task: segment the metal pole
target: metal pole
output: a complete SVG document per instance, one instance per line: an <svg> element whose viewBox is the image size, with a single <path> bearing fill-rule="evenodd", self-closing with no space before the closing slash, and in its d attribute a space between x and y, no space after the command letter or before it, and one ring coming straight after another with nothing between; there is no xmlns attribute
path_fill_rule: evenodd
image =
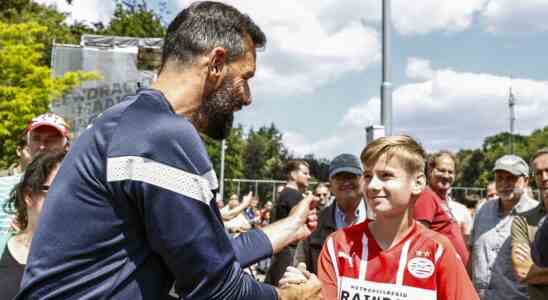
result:
<svg viewBox="0 0 548 300"><path fill-rule="evenodd" d="M258 194L258 182L255 182L255 196L259 195Z"/></svg>
<svg viewBox="0 0 548 300"><path fill-rule="evenodd" d="M220 190L219 188L220 194L222 199L224 199L224 174L225 160L226 140L227 139L223 139L221 143L221 161L220 180Z"/></svg>
<svg viewBox="0 0 548 300"><path fill-rule="evenodd" d="M514 141L515 121L515 98L512 92L512 88L510 86L509 95L509 103L510 123L510 153L514 155Z"/></svg>
<svg viewBox="0 0 548 300"><path fill-rule="evenodd" d="M392 135L392 94L391 71L390 48L390 35L391 14L390 9L391 5L390 0L383 0L382 10L383 12L382 33L383 39L383 49L382 62L383 66L382 73L381 96L381 123L385 128L385 134L388 136Z"/></svg>
<svg viewBox="0 0 548 300"><path fill-rule="evenodd" d="M276 196L276 183L273 183L272 186L273 186L272 193L272 199L274 199ZM275 201L271 201L273 202Z"/></svg>

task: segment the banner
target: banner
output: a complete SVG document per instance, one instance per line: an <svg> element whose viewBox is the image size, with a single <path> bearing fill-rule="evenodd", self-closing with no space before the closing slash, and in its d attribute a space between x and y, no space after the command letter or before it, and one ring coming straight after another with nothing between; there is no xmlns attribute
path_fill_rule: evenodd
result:
<svg viewBox="0 0 548 300"><path fill-rule="evenodd" d="M70 71L95 71L101 76L100 80L89 81L85 82L79 87L66 94L62 98L54 100L51 106L51 111L65 117L72 127L72 132L75 137L81 134L92 121L101 113L110 107L124 100L126 96L134 94L139 87L149 87L155 76L155 71L141 71L137 67L138 42L126 43L133 40L125 37L123 47L118 47L120 38L113 38L105 37L101 39L95 36L93 41L101 40L101 47L91 44L88 37L82 40L83 46L54 44L52 56L52 68L54 76L60 76ZM106 41L111 42L111 47L107 47ZM132 39L138 41L140 39Z"/></svg>

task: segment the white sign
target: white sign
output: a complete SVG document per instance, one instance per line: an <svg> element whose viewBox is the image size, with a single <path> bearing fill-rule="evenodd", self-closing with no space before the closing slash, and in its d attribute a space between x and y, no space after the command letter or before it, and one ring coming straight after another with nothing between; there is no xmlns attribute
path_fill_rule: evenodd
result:
<svg viewBox="0 0 548 300"><path fill-rule="evenodd" d="M365 281L351 278L343 277L341 281L341 285L339 291L338 300L437 300L436 291L401 285Z"/></svg>

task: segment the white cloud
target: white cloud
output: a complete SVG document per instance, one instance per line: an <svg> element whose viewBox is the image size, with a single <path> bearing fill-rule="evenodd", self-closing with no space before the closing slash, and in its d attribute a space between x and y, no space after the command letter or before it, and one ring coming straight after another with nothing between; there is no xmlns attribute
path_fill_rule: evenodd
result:
<svg viewBox="0 0 548 300"><path fill-rule="evenodd" d="M506 77L489 74L462 73L447 69L434 71L432 79L423 82L404 85L395 90L393 97L394 132L411 134L419 139L430 150L445 148L456 150L463 148L479 147L486 136L509 130L508 97L508 89L511 83L517 100L516 111L516 133L528 134L533 130L546 126L546 108L548 104L548 82L525 79L515 79L511 81ZM378 123L379 107L379 98L375 97L349 109L340 125L359 130L373 121Z"/></svg>
<svg viewBox="0 0 548 300"><path fill-rule="evenodd" d="M464 1L446 0L422 0L411 3L407 0L394 0L391 7L392 15L392 22L396 30L400 33L406 35L421 34L425 34L437 31L451 31L456 32L468 29L474 22L474 18L484 7L489 0L468 0ZM382 19L382 1L377 0L351 1L323 0L316 5L320 8L320 19L323 26L329 30L336 30L349 23L358 20L363 20L367 23L374 23L377 27ZM307 1L298 1L306 3Z"/></svg>
<svg viewBox="0 0 548 300"><path fill-rule="evenodd" d="M113 16L115 5L114 1L81 0L73 0L71 6L64 0L33 0L34 2L42 4L55 6L59 11L69 13L70 15L67 19L67 23L71 24L77 21L83 21L89 24L99 22L108 23Z"/></svg>
<svg viewBox="0 0 548 300"><path fill-rule="evenodd" d="M473 23L475 14L481 11L485 4L489 0L468 0L464 1L446 0L423 0L411 2L404 0L397 0L392 2L393 21L394 25L399 32L405 35L418 34L424 34L439 30L444 31L461 31L470 27Z"/></svg>
<svg viewBox="0 0 548 300"><path fill-rule="evenodd" d="M289 131L285 133L284 132L282 140L283 142L288 148L292 154L298 157L313 153L316 157L323 158L328 158L332 157L334 152L345 142L345 138L338 135L329 137L324 139L319 139L316 141L312 141L308 138L299 133L291 131Z"/></svg>
<svg viewBox="0 0 548 300"><path fill-rule="evenodd" d="M499 33L503 32L526 33L544 31L548 31L548 1L544 0L490 0L488 4L482 13L488 31Z"/></svg>
<svg viewBox="0 0 548 300"><path fill-rule="evenodd" d="M406 69L406 76L412 79L423 80L432 78L434 72L432 69L430 60L427 60L415 57L408 58L408 63Z"/></svg>
<svg viewBox="0 0 548 300"><path fill-rule="evenodd" d="M261 27L268 37L268 43L265 51L258 54L259 66L253 82L254 93L259 99L263 96L283 96L307 93L313 92L330 81L337 79L348 72L361 71L380 59L380 45L377 32L373 28L364 26L359 18L339 18L331 23L325 22L326 7L336 2L332 1L261 1L260 5L254 1L236 0L226 1L243 12L249 14ZM188 1L180 1L180 8L186 7Z"/></svg>

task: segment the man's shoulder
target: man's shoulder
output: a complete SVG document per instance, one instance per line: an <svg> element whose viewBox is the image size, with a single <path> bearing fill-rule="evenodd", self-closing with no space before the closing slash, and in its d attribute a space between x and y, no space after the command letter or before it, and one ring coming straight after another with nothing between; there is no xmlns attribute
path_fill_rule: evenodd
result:
<svg viewBox="0 0 548 300"><path fill-rule="evenodd" d="M452 242L450 241L448 237L440 233L428 228L422 224L420 223L416 224L417 228L417 232L416 234L418 239L421 239L426 241L430 240L433 241L442 246L446 249L449 247L452 249L454 249Z"/></svg>
<svg viewBox="0 0 548 300"><path fill-rule="evenodd" d="M522 210L519 212L526 212L531 210L532 209L536 208L539 203L540 202L536 200L526 195L525 195L524 199L520 200L520 203L523 203L520 208Z"/></svg>
<svg viewBox="0 0 548 300"><path fill-rule="evenodd" d="M498 199L493 199L495 200L490 200L486 201L483 205L481 205L480 209L477 211L476 216L489 214L493 214L498 213L498 201L501 201Z"/></svg>
<svg viewBox="0 0 548 300"><path fill-rule="evenodd" d="M432 205L437 207L439 204L440 199L439 198L430 188L426 187L419 195L415 203L415 206Z"/></svg>
<svg viewBox="0 0 548 300"><path fill-rule="evenodd" d="M196 140L201 140L197 131L193 124L186 118L175 114L161 93L153 90L143 90L135 96L135 101L126 109L124 117L121 121L133 124L135 129L139 128L143 131L139 133L145 135L150 138L161 141L165 140L182 139L188 142L193 142Z"/></svg>
<svg viewBox="0 0 548 300"><path fill-rule="evenodd" d="M303 197L302 193L299 191L295 189L288 187L286 187L280 192L279 197L280 200L289 201L298 201L302 199Z"/></svg>
<svg viewBox="0 0 548 300"><path fill-rule="evenodd" d="M545 215L546 213L544 208L544 204L541 202L534 207L530 209L523 212L519 213L515 216L514 222L518 222L521 221L532 226L537 226L540 221Z"/></svg>
<svg viewBox="0 0 548 300"><path fill-rule="evenodd" d="M319 219L320 227L323 223L324 224L327 222L334 223L335 221L335 215L336 203L334 200L330 205L326 207L320 212Z"/></svg>
<svg viewBox="0 0 548 300"><path fill-rule="evenodd" d="M108 158L125 157L138 157L201 175L211 170L212 168L205 146L199 134L193 124L186 118L175 114L161 94L155 91L147 90L138 93L123 109L116 112L110 112L102 123L106 123L110 120L117 121L118 125L111 139L107 154Z"/></svg>

